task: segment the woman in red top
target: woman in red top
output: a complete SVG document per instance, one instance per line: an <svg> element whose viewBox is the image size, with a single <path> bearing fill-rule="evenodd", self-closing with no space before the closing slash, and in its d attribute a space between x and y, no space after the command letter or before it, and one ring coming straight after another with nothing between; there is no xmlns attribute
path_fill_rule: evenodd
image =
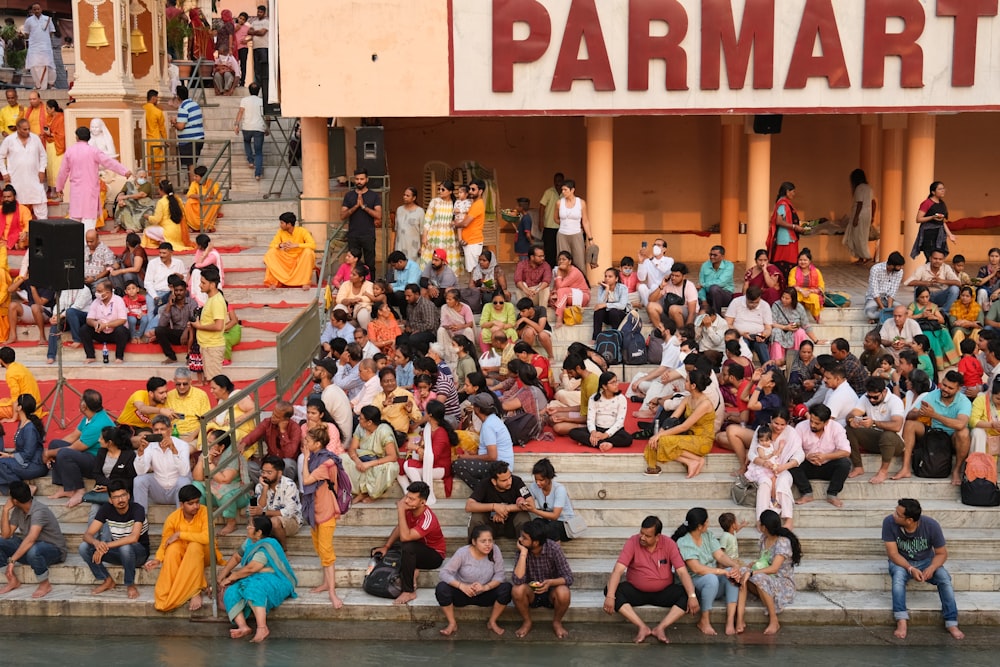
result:
<svg viewBox="0 0 1000 667"><path fill-rule="evenodd" d="M432 400L427 403L426 410L428 422L431 428L431 446L433 453L433 472L430 480L423 477L423 467L426 442L422 442L418 445L408 445L407 450L419 454L419 459L411 458L406 460L403 469L405 476L401 475L398 481L405 491L410 482L424 481L429 485L433 485L433 479L442 479L446 497L451 496L453 486L452 465L452 448L458 444L458 437L454 429L445 418L445 406L440 400Z"/></svg>
<svg viewBox="0 0 1000 667"><path fill-rule="evenodd" d="M799 223L799 219L792 202L795 196L795 185L790 182L783 182L779 188L775 204L771 214L769 231L766 243L768 255L777 267L786 275L789 269L797 263L798 257L798 234L805 230Z"/></svg>

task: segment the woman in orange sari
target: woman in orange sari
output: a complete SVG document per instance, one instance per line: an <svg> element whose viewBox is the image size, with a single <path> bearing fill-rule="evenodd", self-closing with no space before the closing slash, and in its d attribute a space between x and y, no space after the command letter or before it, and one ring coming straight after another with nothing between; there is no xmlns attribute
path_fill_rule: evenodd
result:
<svg viewBox="0 0 1000 667"><path fill-rule="evenodd" d="M809 314L815 319L816 323L820 323L820 314L823 306L825 287L825 282L819 269L812 264L811 250L805 247L798 255L798 265L789 274L788 286L795 288L798 294L798 300Z"/></svg>
<svg viewBox="0 0 1000 667"><path fill-rule="evenodd" d="M396 318L388 304L384 301L379 301L374 304L372 311L375 316L370 322L368 328L369 339L387 358L392 359L394 354L396 338L401 335L402 331Z"/></svg>
<svg viewBox="0 0 1000 667"><path fill-rule="evenodd" d="M187 225L192 231L214 233L221 205L220 188L218 184L206 176L207 168L203 165L199 165L194 170L192 179L184 206Z"/></svg>

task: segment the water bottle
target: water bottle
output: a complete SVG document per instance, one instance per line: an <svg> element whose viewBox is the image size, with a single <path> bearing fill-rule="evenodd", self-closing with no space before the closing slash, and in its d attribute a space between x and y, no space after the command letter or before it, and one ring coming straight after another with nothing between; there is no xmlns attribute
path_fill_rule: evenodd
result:
<svg viewBox="0 0 1000 667"><path fill-rule="evenodd" d="M180 436L179 430L176 422L175 422L172 427L172 437L177 438L181 437Z"/></svg>
<svg viewBox="0 0 1000 667"><path fill-rule="evenodd" d="M102 350L102 359L104 364L109 364L109 352L108 348L107 343L104 343Z"/></svg>

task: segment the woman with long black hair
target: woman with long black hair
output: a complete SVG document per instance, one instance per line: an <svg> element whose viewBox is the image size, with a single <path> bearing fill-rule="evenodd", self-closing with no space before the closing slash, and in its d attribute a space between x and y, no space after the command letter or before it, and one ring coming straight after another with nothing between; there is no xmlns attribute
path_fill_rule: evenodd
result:
<svg viewBox="0 0 1000 667"><path fill-rule="evenodd" d="M742 568L740 581L741 585L736 613L736 633L745 632L745 611L748 594L752 593L761 600L767 611L769 622L764 631L765 636L776 634L780 628L778 616L785 606L793 602L795 595L794 567L801 562L802 552L799 540L793 532L783 526L779 514L772 510L766 510L760 515L759 524L761 532L759 558L749 567Z"/></svg>
<svg viewBox="0 0 1000 667"><path fill-rule="evenodd" d="M587 426L574 428L569 432L569 436L582 445L593 447L605 452L614 447L630 447L634 437L623 427L628 411L628 401L619 389L619 381L616 374L607 370L600 375L597 392L588 399Z"/></svg>

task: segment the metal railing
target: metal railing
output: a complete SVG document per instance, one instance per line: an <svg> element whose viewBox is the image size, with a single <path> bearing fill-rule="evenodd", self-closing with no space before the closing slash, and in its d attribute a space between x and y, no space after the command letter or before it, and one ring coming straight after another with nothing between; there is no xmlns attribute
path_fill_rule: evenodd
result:
<svg viewBox="0 0 1000 667"><path fill-rule="evenodd" d="M218 616L217 564L215 557L218 542L214 523L226 510L238 505L254 489L256 482L242 480L240 490L225 502L217 506L211 491L211 476L208 459L210 444L209 431L224 431L231 444L219 460L219 468L243 457L238 448L237 430L250 420L262 418L283 397L295 404L312 386L311 374L305 373L319 350L319 336L318 305L314 300L278 334L276 343L278 352L277 367L247 387L237 392L199 418L200 439L206 492L204 498L209 518L209 541L210 567L209 586L211 591L213 618ZM237 421L236 408L249 395L254 401L254 412L244 414ZM263 390L272 383L275 389L274 396L262 400ZM215 419L222 415L227 415L226 426L219 428ZM266 453L261 443L255 443L256 453L262 455ZM223 436L216 436L214 442Z"/></svg>
<svg viewBox="0 0 1000 667"><path fill-rule="evenodd" d="M212 76L204 77L201 72L203 65L212 65L214 68L214 60L211 59L207 60L201 55L194 63L191 75L186 80L186 86L189 91L190 98L196 101L201 107L215 107L219 105L212 103L208 103L206 97L206 87L205 83L206 77L214 89L214 84Z"/></svg>

